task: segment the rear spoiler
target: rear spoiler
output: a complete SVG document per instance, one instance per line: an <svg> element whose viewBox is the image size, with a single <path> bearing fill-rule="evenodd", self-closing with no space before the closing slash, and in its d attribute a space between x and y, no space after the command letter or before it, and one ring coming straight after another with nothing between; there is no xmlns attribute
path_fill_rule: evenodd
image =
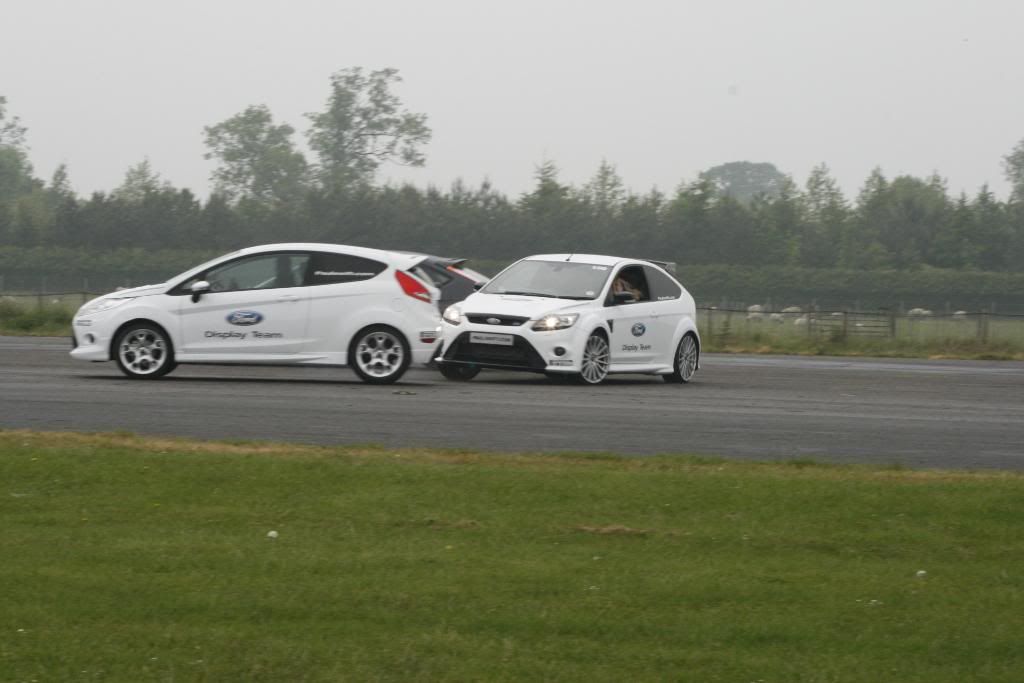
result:
<svg viewBox="0 0 1024 683"><path fill-rule="evenodd" d="M676 274L676 270L677 264L674 262L670 262L651 259L638 259L651 263L660 267L669 273Z"/></svg>

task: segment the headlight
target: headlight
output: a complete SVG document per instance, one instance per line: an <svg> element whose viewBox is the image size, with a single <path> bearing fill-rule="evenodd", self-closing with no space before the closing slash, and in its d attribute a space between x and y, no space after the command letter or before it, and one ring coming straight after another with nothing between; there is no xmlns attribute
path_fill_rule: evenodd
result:
<svg viewBox="0 0 1024 683"><path fill-rule="evenodd" d="M90 315L106 311L121 305L137 297L123 297L121 298L101 298L87 304L80 309L77 315Z"/></svg>
<svg viewBox="0 0 1024 683"><path fill-rule="evenodd" d="M445 322L454 325L458 325L461 323L462 315L462 310L460 304L454 304L447 307L442 316Z"/></svg>
<svg viewBox="0 0 1024 683"><path fill-rule="evenodd" d="M538 320L531 328L535 331L550 331L563 329L571 327L577 321L579 314L574 313L572 314L554 314L545 316Z"/></svg>

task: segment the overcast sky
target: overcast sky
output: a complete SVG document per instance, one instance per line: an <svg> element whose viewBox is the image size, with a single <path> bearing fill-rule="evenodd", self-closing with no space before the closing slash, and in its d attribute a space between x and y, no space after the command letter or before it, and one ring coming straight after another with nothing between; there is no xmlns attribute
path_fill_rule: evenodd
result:
<svg viewBox="0 0 1024 683"><path fill-rule="evenodd" d="M558 163L564 181L581 185L605 158L617 166L628 187L644 193L655 185L668 192L712 165L738 160L771 162L802 184L813 165L825 161L851 197L875 165L888 175L941 173L953 192L975 192L984 182L1005 198L1002 158L1024 135L1024 0L587 0L385 0L360 2L300 0L0 0L0 93L26 126L36 174L47 179L60 162L68 163L74 188L81 193L116 188L128 167L148 157L154 169L173 184L206 194L212 164L203 159L202 130L256 103L268 104L275 118L306 132L304 113L323 108L331 72L347 67L398 68L404 80L397 92L411 110L426 113L434 133L423 169L385 168L382 177L446 187L458 177L474 185L488 177L498 189L515 195L531 186L535 166L546 159Z"/></svg>

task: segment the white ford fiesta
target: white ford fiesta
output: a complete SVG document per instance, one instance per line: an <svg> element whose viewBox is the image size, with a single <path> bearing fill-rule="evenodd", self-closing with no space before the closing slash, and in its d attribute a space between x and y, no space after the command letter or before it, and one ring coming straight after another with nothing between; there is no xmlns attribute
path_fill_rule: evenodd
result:
<svg viewBox="0 0 1024 683"><path fill-rule="evenodd" d="M436 360L443 375L452 380L471 380L483 368L542 372L553 378L575 377L587 384L599 384L609 373L640 373L661 375L668 382L689 383L699 366L700 341L693 296L657 262L643 260L579 254L535 255L512 264L466 300L448 307L443 314L442 353Z"/></svg>
<svg viewBox="0 0 1024 683"><path fill-rule="evenodd" d="M246 248L207 262L160 284L117 291L87 302L73 317L73 358L89 361L115 361L125 376L147 380L163 376L179 363L350 366L363 381L382 384L398 381L412 362L426 364L436 352L439 322L436 288L414 272L425 256L338 245L293 243Z"/></svg>

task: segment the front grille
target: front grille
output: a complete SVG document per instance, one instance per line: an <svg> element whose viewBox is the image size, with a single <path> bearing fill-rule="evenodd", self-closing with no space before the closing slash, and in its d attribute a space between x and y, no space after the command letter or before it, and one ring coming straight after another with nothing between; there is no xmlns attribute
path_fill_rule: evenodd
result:
<svg viewBox="0 0 1024 683"><path fill-rule="evenodd" d="M444 360L466 363L470 363L486 367L540 371L545 370L546 364L530 343L521 337L513 336L513 346L470 343L470 333L466 332L460 335L444 353Z"/></svg>
<svg viewBox="0 0 1024 683"><path fill-rule="evenodd" d="M512 316L493 314L466 314L469 323L490 325L511 326L520 326L529 320L529 317Z"/></svg>

